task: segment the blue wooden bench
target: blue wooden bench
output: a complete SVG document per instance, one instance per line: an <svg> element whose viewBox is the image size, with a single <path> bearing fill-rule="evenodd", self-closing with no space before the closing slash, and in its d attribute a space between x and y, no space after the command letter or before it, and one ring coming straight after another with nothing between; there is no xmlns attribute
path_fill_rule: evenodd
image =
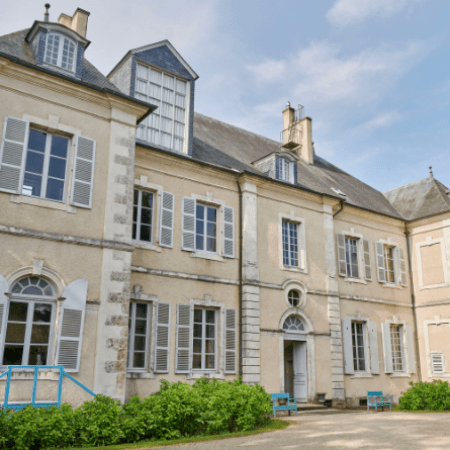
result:
<svg viewBox="0 0 450 450"><path fill-rule="evenodd" d="M270 394L273 402L273 407L272 405L274 416L275 418L276 416L276 411L285 411L287 410L290 417L290 412L291 410L295 410L295 414L298 415L297 408L297 402L296 398L290 398L289 394L287 393L272 393L274 394ZM286 399L286 404L284 405L276 405L276 400L278 399Z"/></svg>
<svg viewBox="0 0 450 450"><path fill-rule="evenodd" d="M385 395L380 391L368 391L367 394L367 408L369 412L371 406L375 407L377 413L378 407L382 407L383 412L384 410L384 406L389 406L391 411L392 411L392 405L391 396L387 396Z"/></svg>

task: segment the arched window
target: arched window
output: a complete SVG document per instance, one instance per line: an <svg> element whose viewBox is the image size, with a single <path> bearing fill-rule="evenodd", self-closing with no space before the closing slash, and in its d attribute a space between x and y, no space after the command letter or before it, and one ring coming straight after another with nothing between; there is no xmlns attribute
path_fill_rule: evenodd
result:
<svg viewBox="0 0 450 450"><path fill-rule="evenodd" d="M305 328L304 324L300 318L296 316L289 316L285 321L283 325L283 329L284 331L295 332L302 332L306 331Z"/></svg>
<svg viewBox="0 0 450 450"><path fill-rule="evenodd" d="M295 307L299 306L301 300L301 296L299 291L295 289L291 289L288 293L288 300L289 304L293 307Z"/></svg>
<svg viewBox="0 0 450 450"><path fill-rule="evenodd" d="M49 364L49 351L54 320L56 306L54 301L56 297L55 290L49 282L41 278L30 276L17 281L11 288L11 297L8 303L6 331L3 348L0 348L3 352L1 356L1 365L44 365Z"/></svg>
<svg viewBox="0 0 450 450"><path fill-rule="evenodd" d="M44 63L60 67L71 72L75 72L75 66L76 60L75 56L76 44L70 38L58 33L48 33L47 37Z"/></svg>

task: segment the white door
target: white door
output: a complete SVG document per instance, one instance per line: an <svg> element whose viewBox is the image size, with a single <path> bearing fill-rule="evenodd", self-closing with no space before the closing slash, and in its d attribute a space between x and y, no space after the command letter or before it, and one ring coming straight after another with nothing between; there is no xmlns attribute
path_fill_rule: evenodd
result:
<svg viewBox="0 0 450 450"><path fill-rule="evenodd" d="M294 381L294 396L298 402L307 402L307 369L306 346L306 342L293 342L293 365L294 373L293 377Z"/></svg>

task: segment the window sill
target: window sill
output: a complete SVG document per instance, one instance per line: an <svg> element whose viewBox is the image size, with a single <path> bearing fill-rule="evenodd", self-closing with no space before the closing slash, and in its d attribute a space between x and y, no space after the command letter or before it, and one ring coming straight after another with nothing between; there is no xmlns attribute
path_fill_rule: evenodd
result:
<svg viewBox="0 0 450 450"><path fill-rule="evenodd" d="M284 265L280 267L280 270L287 271L295 272L300 273L307 273L305 269L299 267L289 266L284 266Z"/></svg>
<svg viewBox="0 0 450 450"><path fill-rule="evenodd" d="M27 204L59 210L65 211L71 213L76 213L77 208L71 205L50 200L33 197L25 196L18 194L12 194L10 201L16 203L22 203Z"/></svg>
<svg viewBox="0 0 450 450"><path fill-rule="evenodd" d="M221 262L225 262L225 260L222 256L215 254L210 254L198 252L191 252L190 255L193 258L197 258L204 259Z"/></svg>
<svg viewBox="0 0 450 450"><path fill-rule="evenodd" d="M382 287L386 288L397 289L403 289L403 287L401 285L388 283L382 283Z"/></svg>
<svg viewBox="0 0 450 450"><path fill-rule="evenodd" d="M127 371L126 376L127 379L155 379L156 377L156 375L154 373L150 372L143 372L133 371L129 370L131 371Z"/></svg>
<svg viewBox="0 0 450 450"><path fill-rule="evenodd" d="M389 376L392 378L411 378L411 374L407 373L394 373Z"/></svg>
<svg viewBox="0 0 450 450"><path fill-rule="evenodd" d="M356 373L350 376L351 379L355 379L370 378L374 378L374 376L370 373Z"/></svg>
<svg viewBox="0 0 450 450"><path fill-rule="evenodd" d="M186 379L195 379L206 378L213 379L211 378L220 379L225 379L225 377L223 373L215 371L215 370L211 371L207 371L199 370L197 371L191 371L190 373L186 374Z"/></svg>
<svg viewBox="0 0 450 450"><path fill-rule="evenodd" d="M448 287L448 283L443 283L445 284L429 285L425 286L421 286L419 290L435 289L439 288L443 288Z"/></svg>
<svg viewBox="0 0 450 450"><path fill-rule="evenodd" d="M367 281L363 279L359 278L357 278L345 277L344 280L345 281L352 283L368 284L367 283Z"/></svg>
<svg viewBox="0 0 450 450"><path fill-rule="evenodd" d="M11 380L34 380L34 369L29 370L13 370L11 376ZM60 376L59 374L59 370L51 371L50 370L45 372L38 371L38 379L49 380L54 381L58 381ZM0 372L4 372L8 369L5 367L0 367ZM6 376L2 379L6 381Z"/></svg>
<svg viewBox="0 0 450 450"><path fill-rule="evenodd" d="M161 253L163 251L162 250L159 246L153 245L155 244L145 242L137 241L133 241L133 246L136 248L149 250L154 251Z"/></svg>

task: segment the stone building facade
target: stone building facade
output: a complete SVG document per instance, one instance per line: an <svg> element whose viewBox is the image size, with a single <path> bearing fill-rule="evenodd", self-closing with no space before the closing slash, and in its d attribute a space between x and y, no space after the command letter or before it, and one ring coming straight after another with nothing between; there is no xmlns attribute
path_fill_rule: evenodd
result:
<svg viewBox="0 0 450 450"><path fill-rule="evenodd" d="M95 392L125 401L133 395L147 396L159 389L160 379L191 382L200 377L234 380L240 374L245 383L260 383L270 392L289 392L301 402L315 401L320 393L340 405L357 406L368 390L380 390L397 398L410 381L440 379L450 376L450 288L450 199L448 189L432 177L382 194L316 155L312 138L312 120L289 106L282 112L282 142L277 142L194 112L196 73L167 40L129 51L106 78L84 58L89 13L78 8L72 17L62 14L57 22L37 21L30 28L0 37L0 109L2 128L0 169L0 370L10 365L64 365L73 376ZM14 376L12 398L23 402L31 385L31 374L19 370ZM42 399L55 389L56 374L43 371L40 376ZM76 404L88 398L75 387L66 386L63 399ZM0 399L6 384L0 380Z"/></svg>

